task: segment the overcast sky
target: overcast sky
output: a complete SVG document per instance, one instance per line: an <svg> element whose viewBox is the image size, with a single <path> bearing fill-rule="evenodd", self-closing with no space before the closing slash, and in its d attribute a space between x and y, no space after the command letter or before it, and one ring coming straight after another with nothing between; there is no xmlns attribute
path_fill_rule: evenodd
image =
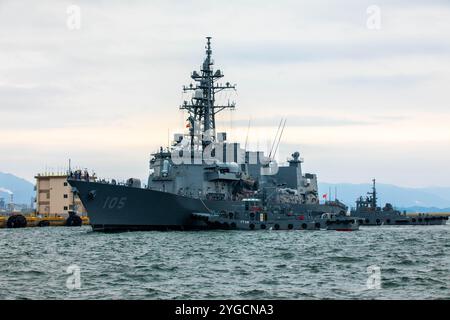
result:
<svg viewBox="0 0 450 320"><path fill-rule="evenodd" d="M319 180L326 182L368 182L375 176L380 182L412 187L450 186L450 1L417 0L259 1L44 1L0 0L0 171L16 174L31 181L37 172L62 169L71 157L73 165L91 168L102 177L147 177L149 155L160 145L166 145L168 133L176 133L184 127L186 115L177 109L182 100L181 87L189 82L189 74L200 65L204 56L205 36L213 36L213 54L216 64L225 74L225 81L237 84L237 94L218 98L237 100L237 109L233 112L224 112L219 119L219 130L229 130L231 138L244 143L248 120L252 119L250 146L265 149L274 136L281 116L289 118L278 157L282 162L294 151L300 151L305 160L304 170L318 174ZM74 16L66 11L71 4L81 8L81 29L68 28L67 20ZM372 5L380 10L380 29L374 28L374 13Z"/></svg>

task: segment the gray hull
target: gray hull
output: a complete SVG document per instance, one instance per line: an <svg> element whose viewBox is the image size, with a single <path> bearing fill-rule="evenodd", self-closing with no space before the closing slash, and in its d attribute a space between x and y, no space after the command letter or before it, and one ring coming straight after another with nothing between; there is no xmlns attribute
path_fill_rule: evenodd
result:
<svg viewBox="0 0 450 320"><path fill-rule="evenodd" d="M159 230L193 228L201 229L205 227L205 224L192 219L191 213L196 210L205 210L205 207L200 200L180 196L163 192L110 184L88 182L79 180L69 180L70 185L76 189L83 204L87 211L93 229L97 231L130 230Z"/></svg>
<svg viewBox="0 0 450 320"><path fill-rule="evenodd" d="M196 212L204 212L209 210L229 212L240 209L243 205L241 201L207 201L154 190L129 187L128 186L68 179L69 183L77 192L88 214L93 230L100 231L145 230L188 230L209 229L208 224L193 218L192 214ZM330 206L320 205L296 205L295 210L300 213L321 214L325 212L337 212L341 209Z"/></svg>
<svg viewBox="0 0 450 320"><path fill-rule="evenodd" d="M448 217L440 216L409 216L401 215L394 213L354 213L352 212L351 216L355 218L362 225L374 226L381 225L443 225L447 223Z"/></svg>
<svg viewBox="0 0 450 320"><path fill-rule="evenodd" d="M318 217L314 219L308 218L305 220L301 220L294 217L276 217L275 219L263 220L265 221L258 220L258 217L254 218L244 217L240 218L230 218L202 213L194 214L197 218L205 221L211 229L238 230L319 230L323 229L341 231L355 231L359 229L359 223L354 219L344 217L332 220Z"/></svg>

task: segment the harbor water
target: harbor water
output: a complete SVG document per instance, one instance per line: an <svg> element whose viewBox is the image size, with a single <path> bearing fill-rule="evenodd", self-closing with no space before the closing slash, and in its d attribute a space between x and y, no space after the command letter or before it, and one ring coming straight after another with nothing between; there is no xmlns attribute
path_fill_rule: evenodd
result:
<svg viewBox="0 0 450 320"><path fill-rule="evenodd" d="M0 229L0 299L450 299L450 225L438 226L397 226L363 227L358 232L313 231L254 231L150 232L100 233L92 232L89 226L71 228L65 227L10 229ZM374 270L379 270L377 281L373 282ZM79 270L79 282L71 280Z"/></svg>

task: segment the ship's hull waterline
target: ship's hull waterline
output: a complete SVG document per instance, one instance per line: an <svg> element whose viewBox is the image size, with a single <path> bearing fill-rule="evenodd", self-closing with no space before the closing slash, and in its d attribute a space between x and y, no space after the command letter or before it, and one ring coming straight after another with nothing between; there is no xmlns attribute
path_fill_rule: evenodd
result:
<svg viewBox="0 0 450 320"><path fill-rule="evenodd" d="M352 213L351 216L358 221L360 225L367 226L394 225L445 225L449 217L441 216L432 216L428 215L420 216L413 216L401 215L393 213Z"/></svg>
<svg viewBox="0 0 450 320"><path fill-rule="evenodd" d="M217 212L224 211L228 212L233 211L242 206L242 201L207 201L149 189L129 187L129 186L69 179L70 185L75 188L88 214L93 230L98 231L121 231L134 230L138 231L151 230L196 230L209 229L208 224L193 217L193 213L213 211ZM299 215L307 212L319 215L326 212L338 213L339 208L322 205L298 205L294 207Z"/></svg>

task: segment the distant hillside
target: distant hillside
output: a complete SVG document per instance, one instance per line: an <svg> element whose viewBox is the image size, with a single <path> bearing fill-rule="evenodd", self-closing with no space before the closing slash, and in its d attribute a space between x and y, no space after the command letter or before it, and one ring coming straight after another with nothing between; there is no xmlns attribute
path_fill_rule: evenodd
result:
<svg viewBox="0 0 450 320"><path fill-rule="evenodd" d="M448 200L450 203L450 187L431 187L427 188L423 188L424 191L437 195L442 198Z"/></svg>
<svg viewBox="0 0 450 320"><path fill-rule="evenodd" d="M450 206L449 208L445 208L427 207L418 207L417 206L413 207L401 208L402 207L396 208L401 211L405 211L409 213L450 213Z"/></svg>
<svg viewBox="0 0 450 320"><path fill-rule="evenodd" d="M17 204L25 204L29 205L33 196L34 198L34 186L31 182L8 173L4 173L0 172L0 197L5 199L8 204L10 200L10 192L14 193L14 202Z"/></svg>
<svg viewBox="0 0 450 320"><path fill-rule="evenodd" d="M384 205L387 201L400 209L412 212L450 212L450 187L411 188L407 188L381 183L377 185L379 204ZM5 198L6 202L9 202L9 191L14 192L14 202L18 204L30 204L31 198L35 196L34 186L31 182L8 173L0 173L0 197ZM371 189L372 184L359 184L343 183L337 184L323 183L319 183L319 190L320 198L331 189L332 198L334 198L335 189L337 186L337 195L339 199L349 206L354 206L357 197L366 195Z"/></svg>
<svg viewBox="0 0 450 320"><path fill-rule="evenodd" d="M420 207L425 208L429 207L442 208L450 208L450 188L407 188L386 184L377 184L377 190L380 205L383 205L388 202L392 204L396 207L406 208L415 207L415 208ZM328 193L331 187L332 196L334 199L335 187L337 187L337 198L350 206L354 206L358 196L364 196L371 190L372 186L371 184L353 184L345 183L341 184L319 183L319 189L320 195Z"/></svg>

